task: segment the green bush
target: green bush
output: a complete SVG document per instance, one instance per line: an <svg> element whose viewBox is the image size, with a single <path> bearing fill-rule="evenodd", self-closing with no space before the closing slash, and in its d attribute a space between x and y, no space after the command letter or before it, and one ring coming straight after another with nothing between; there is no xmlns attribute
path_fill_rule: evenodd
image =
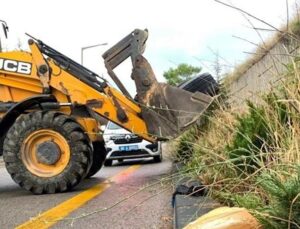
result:
<svg viewBox="0 0 300 229"><path fill-rule="evenodd" d="M296 176L292 177L272 172L266 172L260 175L257 179L257 186L261 188L263 193L266 193L263 197L256 193L250 193L242 195L234 195L236 205L249 209L258 219L265 227L269 229L294 228L299 228L300 224L300 170L298 169Z"/></svg>
<svg viewBox="0 0 300 229"><path fill-rule="evenodd" d="M265 164L266 157L269 156L264 153L273 152L279 145L284 148L286 136L289 132L289 128L288 125L290 121L290 115L288 111L288 107L282 102L275 93L269 93L264 98L265 105L255 105L248 100L248 113L237 117L237 123L234 137L232 142L226 146L226 150L229 154L229 158L234 160L234 162L243 172L251 173Z"/></svg>
<svg viewBox="0 0 300 229"><path fill-rule="evenodd" d="M255 171L259 165L258 156L263 149L263 146L267 144L264 144L269 141L269 133L268 126L266 122L265 114L265 110L259 107L253 105L252 103L248 102L249 110L248 114L237 117L238 123L236 127L235 135L233 140L231 144L226 146L226 150L228 151L230 159L235 159L234 162L238 167L244 171L251 172Z"/></svg>

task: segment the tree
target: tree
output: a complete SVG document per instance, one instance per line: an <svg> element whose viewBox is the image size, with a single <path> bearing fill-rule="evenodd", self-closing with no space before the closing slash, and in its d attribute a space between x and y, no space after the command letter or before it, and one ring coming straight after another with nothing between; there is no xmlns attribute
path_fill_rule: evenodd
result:
<svg viewBox="0 0 300 229"><path fill-rule="evenodd" d="M201 67L197 67L183 63L181 64L180 64L175 68L171 68L163 73L163 75L167 81L168 84L175 86L185 81L190 79L201 71Z"/></svg>

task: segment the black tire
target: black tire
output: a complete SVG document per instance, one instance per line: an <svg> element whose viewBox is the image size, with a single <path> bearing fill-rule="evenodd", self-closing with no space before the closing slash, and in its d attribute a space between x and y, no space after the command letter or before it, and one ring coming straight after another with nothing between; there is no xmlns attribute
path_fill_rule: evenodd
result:
<svg viewBox="0 0 300 229"><path fill-rule="evenodd" d="M3 146L5 135L6 134L1 133L2 136L0 138L0 156L4 155L3 154ZM1 124L1 120L2 120L0 117L0 122Z"/></svg>
<svg viewBox="0 0 300 229"><path fill-rule="evenodd" d="M69 116L57 112L49 111L39 111L20 116L14 124L9 130L4 141L4 149L3 156L7 171L8 171L15 182L25 189L35 194L65 192L75 187L87 174L92 163L92 151L89 143L89 139L79 124ZM21 157L22 145L24 141L31 134L43 130L50 130L62 136L69 148L69 158L67 164L60 173L54 176L46 177L39 176L29 171Z"/></svg>
<svg viewBox="0 0 300 229"><path fill-rule="evenodd" d="M112 166L113 160L105 160L104 165L108 167L111 166Z"/></svg>
<svg viewBox="0 0 300 229"><path fill-rule="evenodd" d="M2 137L0 137L0 156L4 155L3 154L3 148L4 136Z"/></svg>
<svg viewBox="0 0 300 229"><path fill-rule="evenodd" d="M155 163L159 163L162 162L163 158L162 151L162 149L160 149L160 155L154 156L153 159Z"/></svg>
<svg viewBox="0 0 300 229"><path fill-rule="evenodd" d="M160 155L156 156L153 157L155 163L159 163L162 162L162 156Z"/></svg>
<svg viewBox="0 0 300 229"><path fill-rule="evenodd" d="M194 93L198 91L208 95L213 96L217 95L219 91L219 85L211 75L207 73L203 73L203 74L196 76L189 80L179 85L178 87L190 92Z"/></svg>
<svg viewBox="0 0 300 229"><path fill-rule="evenodd" d="M153 159L155 163L159 163L162 162L163 158L162 149L162 147L160 143L159 145L160 149L159 147L160 153L160 154L156 156L153 157Z"/></svg>
<svg viewBox="0 0 300 229"><path fill-rule="evenodd" d="M93 154L93 162L91 167L86 177L87 178L89 178L96 174L102 167L104 163L106 156L107 153L105 147L104 142L96 141L98 142L93 142L93 149L94 147Z"/></svg>

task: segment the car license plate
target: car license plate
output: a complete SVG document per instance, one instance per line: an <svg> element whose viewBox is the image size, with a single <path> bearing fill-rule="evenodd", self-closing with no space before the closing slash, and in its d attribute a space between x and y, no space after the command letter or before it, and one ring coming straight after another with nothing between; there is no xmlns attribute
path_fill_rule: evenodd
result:
<svg viewBox="0 0 300 229"><path fill-rule="evenodd" d="M138 145L132 145L130 146L119 146L119 150L121 151L125 151L138 150Z"/></svg>

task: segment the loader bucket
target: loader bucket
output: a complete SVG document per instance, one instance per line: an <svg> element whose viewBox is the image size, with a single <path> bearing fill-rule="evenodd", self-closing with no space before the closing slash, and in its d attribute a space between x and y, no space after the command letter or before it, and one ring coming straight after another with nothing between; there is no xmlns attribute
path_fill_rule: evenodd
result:
<svg viewBox="0 0 300 229"><path fill-rule="evenodd" d="M179 135L191 125L197 121L200 116L208 107L214 98L199 92L191 93L182 89L163 83L158 83L150 64L148 62L141 54L136 59L132 74L132 77L135 82L137 90L137 96L136 98L142 109L142 116L146 123L149 133L161 140L166 140L177 137Z"/></svg>
<svg viewBox="0 0 300 229"><path fill-rule="evenodd" d="M148 132L158 139L168 139L176 137L185 130L198 119L200 115L204 112L212 101L212 97L201 93L200 92L193 94L187 91L162 83L158 83L151 67L147 60L142 55L145 50L146 42L148 38L148 30L136 29L121 40L103 54L102 56L104 60L108 73L124 95L131 99L130 94L117 76L113 70L130 56L133 67L131 78L135 81L137 92L136 99L142 109L142 118L146 123Z"/></svg>

